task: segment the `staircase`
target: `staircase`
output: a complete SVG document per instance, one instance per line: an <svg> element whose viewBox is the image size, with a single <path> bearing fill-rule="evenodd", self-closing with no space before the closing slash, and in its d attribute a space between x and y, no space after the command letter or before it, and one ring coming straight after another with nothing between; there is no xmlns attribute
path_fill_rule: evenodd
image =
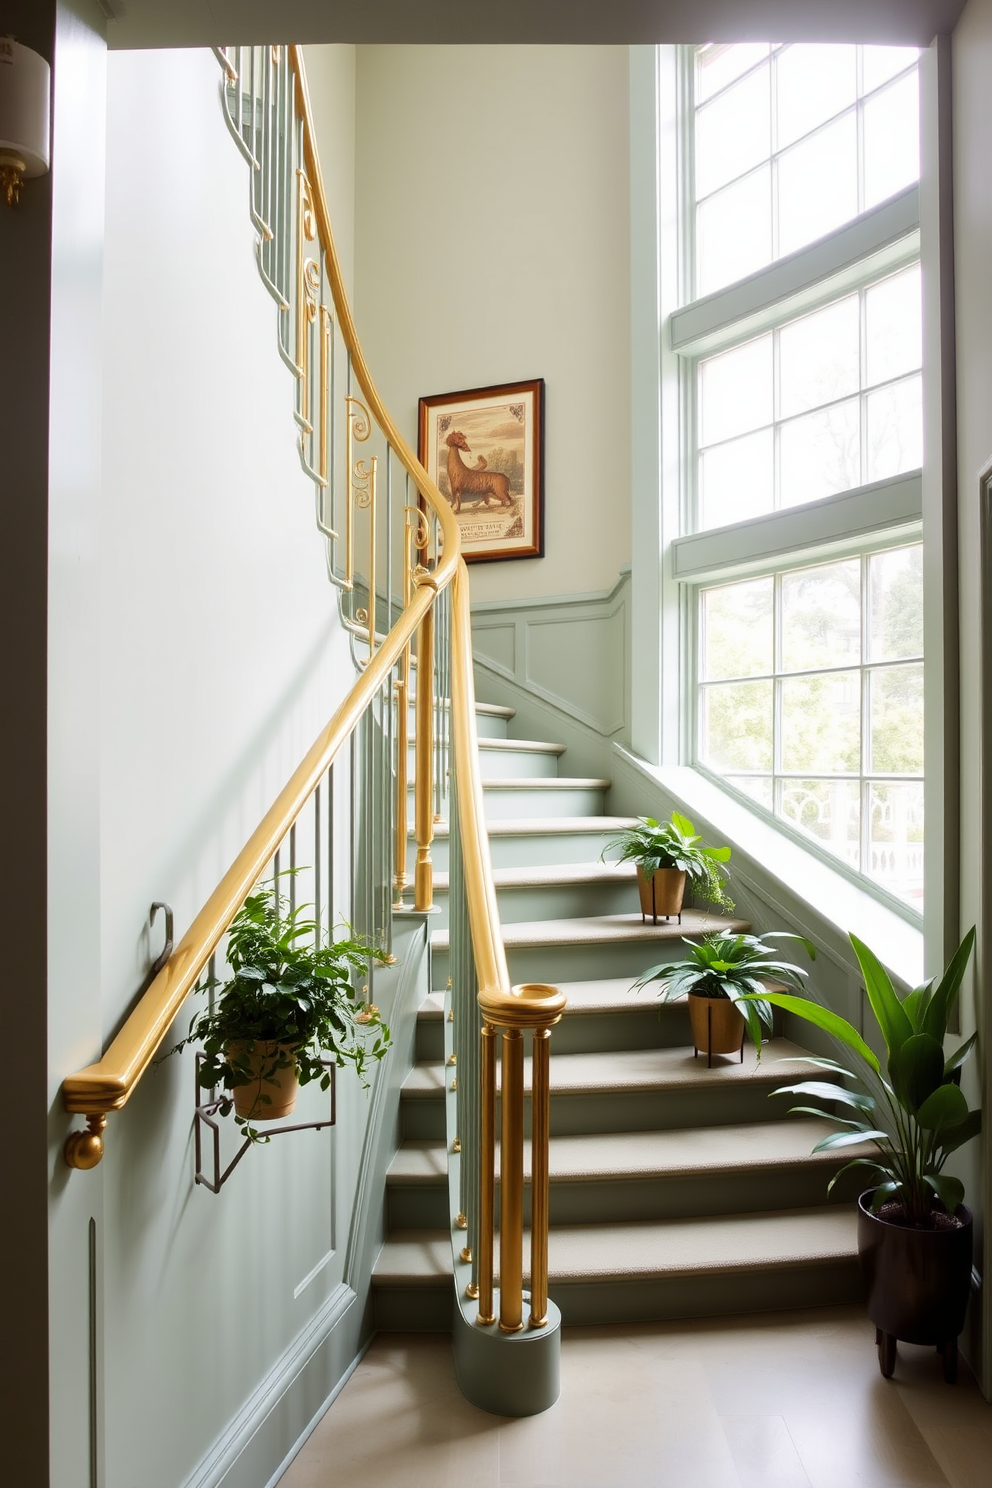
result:
<svg viewBox="0 0 992 1488"><path fill-rule="evenodd" d="M698 937L715 928L748 929L747 923L690 909L679 924L643 925L632 866L600 863L603 846L626 821L604 815L606 779L569 778L558 773L563 746L508 737L512 709L478 705L478 732L492 855L511 981L549 981L565 990L569 1005L551 1043L550 1290L566 1325L671 1318L849 1302L860 1296L852 1186L828 1204L826 1182L840 1164L834 1155L809 1155L827 1122L787 1115L789 1099L767 1099L776 1086L809 1070L797 1062L803 1051L780 1036L767 1045L759 1064L749 1044L742 1063L716 1055L712 1069L693 1057L687 1010L679 1005L659 1007L649 992L631 994L631 982L643 968L680 955L681 936ZM444 1113L443 1002L448 975L447 828L441 823L435 840L436 900L441 912L432 923L432 991L419 1013L417 1061L401 1093L401 1145L387 1175L386 1238L373 1274L374 1317L380 1330L447 1330L451 1325L452 1288Z"/></svg>

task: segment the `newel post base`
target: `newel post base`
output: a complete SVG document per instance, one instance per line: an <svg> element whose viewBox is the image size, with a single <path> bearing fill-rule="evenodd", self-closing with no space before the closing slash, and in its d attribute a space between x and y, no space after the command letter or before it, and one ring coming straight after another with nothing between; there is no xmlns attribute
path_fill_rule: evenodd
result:
<svg viewBox="0 0 992 1488"><path fill-rule="evenodd" d="M476 1321L477 1304L467 1298L456 1302L452 1341L456 1379L462 1393L471 1404L497 1415L520 1417L538 1414L554 1405L560 1394L561 1313L553 1302L548 1301L546 1322L539 1329L526 1325L518 1332L508 1333L500 1329L497 1322L482 1326ZM525 1312L530 1302L529 1293L524 1292ZM498 1317L499 1307L497 1291L496 1312Z"/></svg>

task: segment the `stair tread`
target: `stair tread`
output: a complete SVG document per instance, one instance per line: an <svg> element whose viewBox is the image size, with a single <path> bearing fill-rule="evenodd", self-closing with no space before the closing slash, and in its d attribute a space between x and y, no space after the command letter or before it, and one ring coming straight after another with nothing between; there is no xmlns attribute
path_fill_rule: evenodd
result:
<svg viewBox="0 0 992 1488"><path fill-rule="evenodd" d="M828 1261L850 1261L857 1256L857 1223L855 1206L837 1205L809 1209L588 1225L552 1226L549 1236L549 1279L552 1291L556 1282L604 1279L633 1280L679 1275L756 1271ZM377 1285L429 1284L452 1277L449 1232L442 1230L396 1230L389 1233L372 1272Z"/></svg>
<svg viewBox="0 0 992 1488"><path fill-rule="evenodd" d="M529 777L500 777L484 778L482 782L484 791L517 789L526 790L546 790L561 791L569 789L596 790L604 790L610 787L612 783L610 779L602 777L541 776Z"/></svg>
<svg viewBox="0 0 992 1488"><path fill-rule="evenodd" d="M552 1182L657 1178L704 1173L725 1174L742 1170L755 1170L783 1164L832 1167L837 1163L836 1153L812 1153L813 1144L837 1127L830 1120L805 1117L787 1120L708 1127L559 1136L550 1138L550 1172ZM446 1180L447 1159L444 1141L412 1138L399 1149L389 1169L389 1181L433 1183ZM525 1175L530 1172L530 1146L524 1144Z"/></svg>
<svg viewBox="0 0 992 1488"><path fill-rule="evenodd" d="M557 742L510 738L479 738L478 743L480 751L534 753L550 753L560 756L566 752L567 746Z"/></svg>
<svg viewBox="0 0 992 1488"><path fill-rule="evenodd" d="M493 869L493 878L496 888L562 886L626 882L635 883L636 869L633 864L622 864L591 862L591 863ZM449 884L449 873L437 871L433 877L435 891L447 891Z"/></svg>
<svg viewBox="0 0 992 1488"><path fill-rule="evenodd" d="M555 945L568 946L574 945L669 941L721 931L732 934L747 932L750 928L749 922L720 916L701 910L683 910L681 924L675 919L654 924L643 920L639 912L624 914L548 920L509 922L502 925L502 941L507 948ZM449 945L449 930L437 930L430 936L434 950L446 950Z"/></svg>
<svg viewBox="0 0 992 1488"><path fill-rule="evenodd" d="M577 815L579 816L506 818L486 823L488 836L536 836L550 833L563 834L588 833L592 835L618 832L634 823L635 818L627 817ZM449 834L449 824L446 819L434 825L434 838L447 838ZM410 837L415 836L411 827Z"/></svg>
<svg viewBox="0 0 992 1488"><path fill-rule="evenodd" d="M757 1062L752 1045L745 1046L743 1063L736 1056L714 1056L719 1062L708 1069L704 1058L694 1058L692 1050L682 1046L600 1052L551 1053L551 1094L675 1088L715 1088L731 1082L774 1085L809 1072L805 1050L783 1038L777 1038L766 1044L762 1059ZM439 1095L444 1090L447 1068L434 1061L423 1061L413 1066L403 1085L403 1093L414 1098ZM525 1060L525 1088L530 1084L530 1060Z"/></svg>
<svg viewBox="0 0 992 1488"><path fill-rule="evenodd" d="M477 713L508 719L515 717L516 710L510 706L487 703L476 701L474 707Z"/></svg>

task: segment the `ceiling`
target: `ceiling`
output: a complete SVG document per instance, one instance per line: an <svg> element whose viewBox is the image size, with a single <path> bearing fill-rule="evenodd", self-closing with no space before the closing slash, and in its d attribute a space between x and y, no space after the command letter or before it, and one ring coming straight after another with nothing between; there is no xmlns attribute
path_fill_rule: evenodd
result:
<svg viewBox="0 0 992 1488"><path fill-rule="evenodd" d="M97 0L110 18L107 41L114 48L277 42L442 43L556 43L623 44L643 42L739 41L753 39L883 42L927 45L936 33L952 31L966 0L607 0L452 0L275 0Z"/></svg>

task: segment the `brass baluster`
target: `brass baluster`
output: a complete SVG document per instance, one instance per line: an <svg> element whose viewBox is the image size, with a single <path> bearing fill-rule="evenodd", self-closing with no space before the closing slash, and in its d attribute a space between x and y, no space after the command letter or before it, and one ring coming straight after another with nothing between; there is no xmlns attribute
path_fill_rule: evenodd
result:
<svg viewBox="0 0 992 1488"><path fill-rule="evenodd" d="M495 1141L496 1065L496 1028L486 1021L482 1030L482 1050L480 1084L481 1127L480 1136L480 1193L479 1232L477 1240L479 1297L477 1321L482 1326L494 1323Z"/></svg>

